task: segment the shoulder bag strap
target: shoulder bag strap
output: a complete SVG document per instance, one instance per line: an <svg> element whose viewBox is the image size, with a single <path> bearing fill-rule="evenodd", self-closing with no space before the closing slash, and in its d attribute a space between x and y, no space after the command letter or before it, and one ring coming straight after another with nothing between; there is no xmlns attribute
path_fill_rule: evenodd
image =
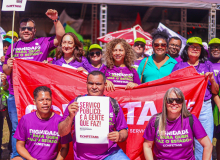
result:
<svg viewBox="0 0 220 160"><path fill-rule="evenodd" d="M144 70L148 60L148 58L146 58L145 64L143 68L140 81L141 81L142 84L142 82Z"/></svg>

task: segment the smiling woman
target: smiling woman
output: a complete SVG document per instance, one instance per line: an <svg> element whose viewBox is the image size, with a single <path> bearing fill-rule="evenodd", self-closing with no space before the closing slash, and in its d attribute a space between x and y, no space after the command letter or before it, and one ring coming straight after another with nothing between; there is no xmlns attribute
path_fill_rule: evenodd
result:
<svg viewBox="0 0 220 160"><path fill-rule="evenodd" d="M106 62L106 66L103 66L101 70L100 71L104 73L107 79L106 82L107 82L107 86L106 87L107 91L111 91L115 90L115 86L113 85L124 85L126 90L127 89L131 89L136 86L140 84L140 81L136 70L131 66L133 65L136 58L131 46L123 39L114 39L107 44L106 51L104 58L105 62Z"/></svg>
<svg viewBox="0 0 220 160"><path fill-rule="evenodd" d="M187 40L187 43L180 57L184 60L181 62L177 63L173 69L173 71L175 71L186 67L193 66L199 74L203 75L209 80L208 83L206 91L202 108L200 114L199 119L210 139L212 142L213 136L214 125L213 118L212 106L211 102L212 94L218 94L219 88L218 84L216 83L217 79L214 75L214 71L212 66L213 64L209 61L207 61L207 53L204 48L202 44L202 39L199 37L192 37ZM202 159L203 153L202 155L203 151L202 147L198 141L195 141L195 155L198 159Z"/></svg>
<svg viewBox="0 0 220 160"><path fill-rule="evenodd" d="M89 64L88 60L84 57L83 56L83 46L81 42L78 39L75 34L74 34L70 32L65 34L64 35L61 40L61 42L57 49L54 60L53 60L52 64L58 65L61 66L64 64L67 64L73 67L78 68L78 71L83 71L87 72L89 65Z"/></svg>
<svg viewBox="0 0 220 160"><path fill-rule="evenodd" d="M154 53L153 55L148 58L144 58L141 62L139 66L137 71L141 80L141 83L143 83L159 79L164 77L170 74L173 68L177 62L171 57L169 56L171 55L166 54L167 50L168 42L168 34L166 31L166 30L161 31L159 30L155 30L152 34L153 42L152 40L152 45Z"/></svg>
<svg viewBox="0 0 220 160"><path fill-rule="evenodd" d="M202 151L203 149L203 158L200 160L210 160L212 151L212 144L199 120L187 110L184 96L182 92L179 88L170 88L165 94L163 100L162 113L157 114L151 118L146 128L143 136L145 140L143 146L144 153L146 160L157 159L167 159L167 157L172 157L172 159L182 159L195 160L194 152L193 150L194 138L198 140L199 143L203 146ZM152 155L152 148L154 142L153 151L154 155Z"/></svg>

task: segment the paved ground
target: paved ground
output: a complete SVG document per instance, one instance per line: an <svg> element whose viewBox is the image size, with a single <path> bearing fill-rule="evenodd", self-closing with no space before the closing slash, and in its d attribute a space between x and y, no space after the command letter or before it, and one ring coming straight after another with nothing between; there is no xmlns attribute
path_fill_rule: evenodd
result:
<svg viewBox="0 0 220 160"><path fill-rule="evenodd" d="M7 124L7 123L6 119L4 122L3 131L3 142L2 146L3 152L1 156L3 158L0 158L0 160L10 160L9 153L8 149L7 148L9 140L9 132ZM216 139L213 139L213 147L214 145L213 150L213 154L212 152L213 156L213 160L216 160L216 156L217 158L216 153L215 147L216 143Z"/></svg>

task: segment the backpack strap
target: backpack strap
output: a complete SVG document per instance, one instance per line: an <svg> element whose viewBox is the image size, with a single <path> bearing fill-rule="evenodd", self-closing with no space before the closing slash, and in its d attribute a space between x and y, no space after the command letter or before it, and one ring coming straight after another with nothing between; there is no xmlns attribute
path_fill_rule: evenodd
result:
<svg viewBox="0 0 220 160"><path fill-rule="evenodd" d="M194 123L192 115L189 116L189 121L192 132L193 132L193 123Z"/></svg>
<svg viewBox="0 0 220 160"><path fill-rule="evenodd" d="M113 108L114 113L116 117L117 118L119 110L119 105L116 99L115 99L111 97L109 97L110 99L111 104Z"/></svg>
<svg viewBox="0 0 220 160"><path fill-rule="evenodd" d="M159 117L156 117L155 123L154 128L155 126L155 134L157 134L157 129L159 125Z"/></svg>
<svg viewBox="0 0 220 160"><path fill-rule="evenodd" d="M142 71L140 82L142 83L143 75L145 68L146 65L148 60L148 57L147 57Z"/></svg>

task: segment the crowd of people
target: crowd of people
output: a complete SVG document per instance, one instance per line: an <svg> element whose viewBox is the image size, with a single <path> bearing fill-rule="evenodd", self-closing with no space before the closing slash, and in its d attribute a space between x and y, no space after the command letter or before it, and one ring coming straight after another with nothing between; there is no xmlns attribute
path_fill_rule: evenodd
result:
<svg viewBox="0 0 220 160"><path fill-rule="evenodd" d="M144 38L139 37L134 40L134 45L132 46L123 39L114 39L106 44L105 51L99 44L92 44L89 48L86 58L83 53L83 45L74 33L66 33L60 21L56 10L50 9L45 13L53 22L55 26L56 35L52 37L47 37L35 38L36 30L34 20L28 18L20 21L19 36L14 32L13 57L11 57L11 31L4 36L3 45L4 56L1 57L2 66L0 67L1 71L1 86L8 99L8 116L6 116L10 132L10 140L8 148L11 153L11 159L16 160L26 159L31 160L43 159L41 160L63 159L67 156L69 149L69 142L73 142L73 147L74 159L103 159L107 160L116 159L125 160L129 159L123 151L116 143L126 141L128 134L128 127L122 109L118 103L118 111L116 115L114 107L110 101L109 110L115 113L110 120L113 125L109 125L109 133L107 137L109 141L108 145L100 144L95 145L78 143L76 141L75 133L71 136L71 129L75 123L75 116L79 108L77 98L70 102L62 117L58 115L50 110L52 103L52 93L49 87L43 86L38 87L34 90L33 97L33 101L36 106L37 111L23 116L18 124L17 112L13 87L13 63L17 58L42 62L47 63L48 54L57 47L55 57L51 60L52 64L60 66L68 65L75 68L80 72L84 72L88 74L87 81L87 90L88 94L83 96L104 96L104 91L114 92L116 86L123 86L127 90L132 89L141 84L163 78L173 72L189 66L193 66L199 74L203 75L208 79L208 83L201 111L198 119L187 110L184 96L182 92L179 88L171 88L165 93L163 101L162 113L152 116L147 126L143 135L144 140L143 147L144 156L146 160L159 159L176 159L205 160L212 159L212 144L213 134L217 141L216 146L218 159L220 160L220 128L218 124L214 126L213 113L213 108L216 104L220 111L219 87L220 81L219 67L220 59L220 38L214 38L210 41L208 50L204 49L201 38L197 37L192 37L188 39L186 45L181 53L182 42L180 38L176 37L170 37L167 31L155 30L152 34L152 44L153 52L151 56L145 55L145 48L146 42ZM190 141L184 142L178 142L182 146L174 147L164 146L161 142L166 140L167 136L171 136L174 130L182 136L187 136ZM43 143L46 135L53 136L53 141L48 148L47 144L43 146L33 140L35 135ZM0 146L2 141L3 116L0 116ZM42 131L41 136L35 133ZM59 142L61 145L58 151ZM49 134L45 132L50 130ZM2 151L0 148L0 155Z"/></svg>

